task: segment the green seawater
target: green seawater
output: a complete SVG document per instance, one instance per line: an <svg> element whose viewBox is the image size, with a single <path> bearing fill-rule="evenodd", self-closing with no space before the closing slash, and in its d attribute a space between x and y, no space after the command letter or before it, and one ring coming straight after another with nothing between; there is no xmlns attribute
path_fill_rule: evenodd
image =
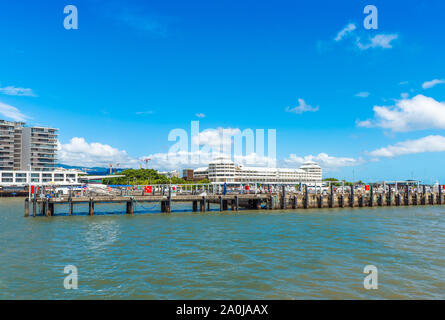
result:
<svg viewBox="0 0 445 320"><path fill-rule="evenodd" d="M76 216L64 216L67 207L56 207L56 217L24 218L24 199L2 199L0 201L0 299L415 299L445 299L445 206L270 211L264 210L219 213L216 206L213 211L203 214L191 213L191 204L174 204L172 214L161 214L157 206L145 207L137 206L135 216L124 215L124 205L96 205L96 216L88 217L86 205L75 207ZM363 270L366 265L375 265L378 269L378 290L364 290L363 283L365 276ZM78 290L64 289L64 268L69 264L78 268Z"/></svg>

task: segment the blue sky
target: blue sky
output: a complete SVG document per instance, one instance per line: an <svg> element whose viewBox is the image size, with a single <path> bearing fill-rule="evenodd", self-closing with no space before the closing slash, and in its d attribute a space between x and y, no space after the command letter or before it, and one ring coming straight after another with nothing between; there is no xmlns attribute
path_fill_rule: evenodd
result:
<svg viewBox="0 0 445 320"><path fill-rule="evenodd" d="M298 167L303 160L312 159L320 162L327 172L325 176L371 180L412 178L444 181L445 130L445 27L443 23L445 4L441 1L163 1L53 1L5 0L0 3L0 119L23 119L30 124L54 126L60 129L61 161L69 164L102 165L112 162L127 166L136 166L139 158L149 156L155 168L174 168L164 157L173 143L166 138L172 129L181 128L190 131L190 122L199 120L201 130L223 128L277 129L277 155L280 165ZM67 30L63 28L64 6L72 3L78 8L79 30ZM378 30L365 30L363 8L370 3L378 8Z"/></svg>

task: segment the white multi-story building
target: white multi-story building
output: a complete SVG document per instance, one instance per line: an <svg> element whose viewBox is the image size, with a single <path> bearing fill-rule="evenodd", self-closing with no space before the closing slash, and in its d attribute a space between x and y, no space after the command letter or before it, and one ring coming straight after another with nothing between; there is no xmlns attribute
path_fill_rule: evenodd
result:
<svg viewBox="0 0 445 320"><path fill-rule="evenodd" d="M208 169L204 168L199 168L199 174L203 176L207 174L210 181L214 183L221 183L225 182L230 183L235 183L246 184L250 183L273 184L294 184L321 185L322 181L322 169L316 162L306 162L299 168L279 168L257 167L248 167L236 164L229 159L225 158L217 158L209 164Z"/></svg>
<svg viewBox="0 0 445 320"><path fill-rule="evenodd" d="M58 186L63 185L80 185L80 175L85 174L85 173L78 170L69 170L59 169L56 171L47 172L37 171L0 171L0 186L3 187L24 187L30 185L54 185Z"/></svg>

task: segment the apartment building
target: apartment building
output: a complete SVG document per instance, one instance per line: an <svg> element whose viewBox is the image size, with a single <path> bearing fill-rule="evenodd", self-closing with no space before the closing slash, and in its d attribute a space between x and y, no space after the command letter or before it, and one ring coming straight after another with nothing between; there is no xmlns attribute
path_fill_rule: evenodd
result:
<svg viewBox="0 0 445 320"><path fill-rule="evenodd" d="M28 127L22 122L13 122L0 120L0 171L29 170L31 165L32 171L54 171L57 160L57 129L44 127Z"/></svg>

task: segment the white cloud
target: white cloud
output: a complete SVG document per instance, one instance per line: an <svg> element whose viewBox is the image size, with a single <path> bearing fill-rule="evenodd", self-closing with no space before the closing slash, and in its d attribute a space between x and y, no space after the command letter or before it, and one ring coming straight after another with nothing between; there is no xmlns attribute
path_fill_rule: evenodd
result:
<svg viewBox="0 0 445 320"><path fill-rule="evenodd" d="M241 134L241 130L237 128L220 128L216 129L208 129L201 132L196 136L192 137L192 144L203 145L210 147L227 147L231 146L232 142L232 136L235 135Z"/></svg>
<svg viewBox="0 0 445 320"><path fill-rule="evenodd" d="M34 97L36 96L33 91L32 89L26 88L15 87L11 86L7 86L7 87L0 88L0 93L7 95L14 96L27 96Z"/></svg>
<svg viewBox="0 0 445 320"><path fill-rule="evenodd" d="M401 97L404 99L408 99L409 97L409 93L401 93Z"/></svg>
<svg viewBox="0 0 445 320"><path fill-rule="evenodd" d="M368 92L360 92L355 95L357 97L365 98L369 97L370 93Z"/></svg>
<svg viewBox="0 0 445 320"><path fill-rule="evenodd" d="M373 124L371 120L365 120L363 121L356 121L356 125L359 127L362 127L369 128L373 127Z"/></svg>
<svg viewBox="0 0 445 320"><path fill-rule="evenodd" d="M311 105L307 105L303 99L298 99L299 105L293 108L287 107L286 107L285 111L288 112L292 113L301 114L305 112L315 112L319 110L319 107L312 107Z"/></svg>
<svg viewBox="0 0 445 320"><path fill-rule="evenodd" d="M25 121L28 117L20 112L17 108L0 102L0 115L2 115L7 118L16 121Z"/></svg>
<svg viewBox="0 0 445 320"><path fill-rule="evenodd" d="M200 118L204 118L207 116L203 113L198 113L197 112L196 117Z"/></svg>
<svg viewBox="0 0 445 320"><path fill-rule="evenodd" d="M444 84L445 82L445 80L443 79L435 79L433 80L424 82L422 85L422 88L425 89L431 88L438 84Z"/></svg>
<svg viewBox="0 0 445 320"><path fill-rule="evenodd" d="M148 111L144 111L136 112L137 115L150 115L154 113L154 112L150 110Z"/></svg>
<svg viewBox="0 0 445 320"><path fill-rule="evenodd" d="M410 99L397 100L396 105L394 106L374 106L375 119L373 121L369 120L358 122L357 125L364 127L379 127L391 130L397 132L403 132L416 130L435 129L445 129L445 103L436 101L435 99L421 95L418 95Z"/></svg>
<svg viewBox="0 0 445 320"><path fill-rule="evenodd" d="M346 36L355 30L356 28L355 24L351 23L350 23L338 33L334 40L336 41L340 41L341 40Z"/></svg>
<svg viewBox="0 0 445 320"><path fill-rule="evenodd" d="M392 48L391 42L397 39L399 35L395 34L379 34L370 39L370 42L363 44L360 40L360 38L357 38L356 43L358 47L362 50L366 50L370 48L382 48L387 49Z"/></svg>
<svg viewBox="0 0 445 320"><path fill-rule="evenodd" d="M360 32L357 36L356 26L354 23L350 23L344 28L340 31L334 39L334 41L338 42L343 40L349 37L355 40L355 44L358 48L362 50L366 50L372 48L382 48L387 49L392 48L391 42L398 38L398 34L378 34L373 37L368 39L364 44L359 35L364 33Z"/></svg>
<svg viewBox="0 0 445 320"><path fill-rule="evenodd" d="M379 157L394 157L402 155L421 153L428 152L445 152L445 137L438 135L431 135L426 137L415 140L410 140L399 142L394 145L390 145L386 147L375 150L368 153L372 156Z"/></svg>
<svg viewBox="0 0 445 320"><path fill-rule="evenodd" d="M133 167L137 166L138 160L127 155L126 151L115 148L109 145L103 144L97 142L89 143L83 138L76 137L66 144L59 144L59 159L60 163L70 165L90 167L98 166L105 167L112 163L114 164L119 163L121 167Z"/></svg>
<svg viewBox="0 0 445 320"><path fill-rule="evenodd" d="M344 167L357 166L365 162L360 157L359 159L344 157L338 157L330 156L325 153L321 153L317 155L309 155L302 157L297 156L296 154L290 154L288 158L283 161L289 165L300 165L305 162L310 161L314 161L318 163L323 169L332 170L338 169Z"/></svg>

